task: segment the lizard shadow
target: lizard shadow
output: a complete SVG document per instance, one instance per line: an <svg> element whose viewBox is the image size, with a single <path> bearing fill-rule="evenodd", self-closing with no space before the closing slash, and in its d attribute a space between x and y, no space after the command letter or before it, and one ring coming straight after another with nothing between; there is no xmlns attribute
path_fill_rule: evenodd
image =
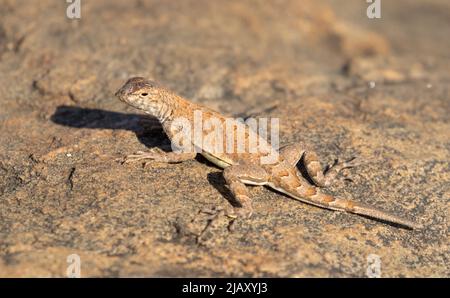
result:
<svg viewBox="0 0 450 298"><path fill-rule="evenodd" d="M126 130L134 132L139 142L149 148L157 147L164 151L171 151L171 144L158 120L150 115L140 114L130 114L98 109L83 108L74 106L60 105L50 118L52 122L61 125L76 128L101 129L122 130ZM216 166L200 155L195 158L200 162L205 163L214 167ZM218 179L212 179L215 181Z"/></svg>
<svg viewBox="0 0 450 298"><path fill-rule="evenodd" d="M218 171L220 172L212 172L207 175L207 179L208 181L222 196L224 198L234 207L240 207L240 205L238 201L233 197L229 189L227 188L225 179L224 179L222 171Z"/></svg>
<svg viewBox="0 0 450 298"><path fill-rule="evenodd" d="M53 122L60 125L76 128L101 129L122 130L126 130L134 132L139 141L147 147L158 147L164 150L167 150L168 141L159 122L150 116L139 114L129 114L98 109L82 108L80 107L63 105L58 107L50 119Z"/></svg>
<svg viewBox="0 0 450 298"><path fill-rule="evenodd" d="M170 146L170 142L164 132L160 123L153 116L138 114L129 114L98 109L82 108L80 107L63 105L58 107L50 119L54 123L65 126L76 128L101 129L122 130L126 130L134 132L139 141L147 147L158 147L166 152ZM239 202L236 201L226 186L226 183L221 172L213 172L208 174L207 178L209 183L233 206L240 207ZM200 162L210 165L217 168L215 165L200 155L195 158Z"/></svg>

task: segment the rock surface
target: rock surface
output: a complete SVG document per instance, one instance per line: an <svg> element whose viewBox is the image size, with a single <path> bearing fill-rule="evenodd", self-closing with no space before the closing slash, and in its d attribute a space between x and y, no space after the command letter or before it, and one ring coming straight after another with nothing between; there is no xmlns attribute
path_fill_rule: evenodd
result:
<svg viewBox="0 0 450 298"><path fill-rule="evenodd" d="M118 1L104 0L82 2L81 20L70 20L65 16L66 2L57 1L0 0L0 276L66 276L68 254L80 255L82 276L208 276L347 277L366 276L371 254L380 257L382 277L450 276L449 254L450 144L450 8L448 1L383 1L381 19L368 20L365 1L255 1ZM256 212L250 220L234 222L232 230L226 218L219 218L198 238L209 219L201 209L227 205L227 191L220 171L202 159L179 164L121 165L123 155L167 143L162 130L146 126L143 116L117 100L113 94L127 78L137 75L157 79L183 96L232 116L280 117L281 143L303 139L316 148L324 162L357 156L368 163L345 172L329 192L362 201L420 222L425 229L413 231L357 216L329 211L306 205L261 187L251 188Z"/></svg>

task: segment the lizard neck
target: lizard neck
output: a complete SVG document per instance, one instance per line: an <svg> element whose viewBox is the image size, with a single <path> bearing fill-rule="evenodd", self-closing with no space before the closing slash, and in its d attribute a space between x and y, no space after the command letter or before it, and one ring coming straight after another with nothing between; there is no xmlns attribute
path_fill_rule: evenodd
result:
<svg viewBox="0 0 450 298"><path fill-rule="evenodd" d="M156 112L154 116L156 116L160 123L164 124L167 120L168 121L172 120L173 116L174 106L173 108L173 103L164 102L162 103L161 103L160 107Z"/></svg>
<svg viewBox="0 0 450 298"><path fill-rule="evenodd" d="M174 112L177 108L177 101L176 99L169 96L168 96L164 98L165 99L159 101L157 105L153 104L151 104L141 107L141 108L145 113L153 116L157 118L161 124L164 124L165 122L173 120L174 116Z"/></svg>

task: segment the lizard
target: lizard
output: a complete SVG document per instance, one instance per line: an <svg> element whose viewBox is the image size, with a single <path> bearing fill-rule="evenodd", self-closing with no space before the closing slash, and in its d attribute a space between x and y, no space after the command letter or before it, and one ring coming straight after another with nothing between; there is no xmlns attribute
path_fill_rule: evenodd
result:
<svg viewBox="0 0 450 298"><path fill-rule="evenodd" d="M129 155L125 159L125 163L146 160L151 160L155 162L176 163L194 159L198 153L223 170L223 177L233 197L237 202L237 206L228 206L226 213L230 218L248 218L253 214L252 201L246 185L254 185L265 186L305 203L326 209L351 213L412 229L419 229L421 225L409 220L360 202L329 195L322 191L322 188L328 187L342 170L356 165L354 159L343 162L337 162L325 171L320 162L317 153L308 146L302 142L291 143L279 149L276 161L272 163L261 163L261 159L265 153L251 152L247 148L243 151L232 150L232 152L212 150L194 138L191 142L196 150L177 152L166 152L158 148L154 148L147 152L139 152ZM211 109L183 98L157 82L140 77L133 77L128 80L115 94L121 101L156 118L160 123L167 137L173 142L176 135L184 127L173 125L176 119L181 118L186 119L191 126L194 120L193 115L194 111L200 111L204 119L217 119L221 122L225 121L226 117ZM240 122L235 125L243 125L245 130L244 138L248 139L254 134L259 134ZM304 177L297 167L301 159L310 181ZM270 147L269 141L259 138L263 145Z"/></svg>

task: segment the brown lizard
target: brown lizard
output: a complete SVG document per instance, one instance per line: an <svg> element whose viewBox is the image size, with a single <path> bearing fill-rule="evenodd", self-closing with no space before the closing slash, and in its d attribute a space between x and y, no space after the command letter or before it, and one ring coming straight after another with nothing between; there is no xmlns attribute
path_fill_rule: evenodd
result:
<svg viewBox="0 0 450 298"><path fill-rule="evenodd" d="M228 208L227 215L231 217L250 217L253 211L251 199L246 185L264 185L281 192L293 198L322 208L353 213L411 228L420 228L419 224L367 205L347 199L338 198L324 193L318 188L329 186L342 169L356 166L353 161L336 163L324 173L317 154L302 143L294 143L281 148L275 162L266 164L261 162L261 158L267 155L267 151L252 153L247 147L243 152L236 150L237 138L236 134L231 152L220 150L213 150L194 138L191 142L195 150L180 152L165 152L155 149L148 152L140 152L136 154L127 156L125 162L130 162L149 159L159 162L174 163L194 159L198 152L216 165L224 169L223 176L233 196L239 204L239 207ZM195 111L200 111L204 120L217 119L224 124L226 118L217 112L206 107L189 101L177 95L156 82L139 77L135 77L128 80L123 87L116 92L116 96L122 101L158 119L171 142L183 128L174 124L176 119L182 118L187 120L187 124L193 125ZM307 173L315 185L310 184L301 174L296 166L302 156ZM234 132L239 125L244 126L245 131L244 138L249 139L255 132L244 124L236 120ZM267 147L271 146L268 141L259 139Z"/></svg>

